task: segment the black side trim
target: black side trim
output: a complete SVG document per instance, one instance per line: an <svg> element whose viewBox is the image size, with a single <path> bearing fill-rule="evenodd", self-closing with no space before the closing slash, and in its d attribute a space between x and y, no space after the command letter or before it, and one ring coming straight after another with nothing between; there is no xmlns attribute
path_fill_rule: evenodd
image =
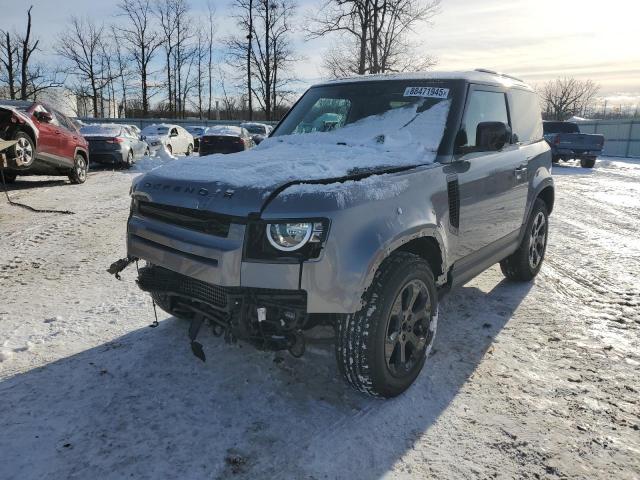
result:
<svg viewBox="0 0 640 480"><path fill-rule="evenodd" d="M456 235L459 228L460 212L460 205L459 184L457 176L451 179L448 179L447 184L448 197L449 209L449 218L450 226Z"/></svg>

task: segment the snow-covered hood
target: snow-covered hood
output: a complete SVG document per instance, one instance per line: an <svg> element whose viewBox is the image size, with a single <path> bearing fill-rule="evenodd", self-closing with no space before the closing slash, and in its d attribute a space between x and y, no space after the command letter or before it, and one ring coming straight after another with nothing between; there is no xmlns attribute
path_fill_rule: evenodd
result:
<svg viewBox="0 0 640 480"><path fill-rule="evenodd" d="M271 193L287 185L341 178L364 172L375 172L430 163L435 160L447 119L450 103L446 101L437 104L428 110L420 112L415 106L395 109L378 116L369 117L331 132L313 133L266 138L258 147L235 154L194 157L175 161L149 172L136 183L135 190L141 194L146 194L159 203L177 204L191 208L211 209L223 213L242 215L258 211Z"/></svg>
<svg viewBox="0 0 640 480"><path fill-rule="evenodd" d="M13 113L14 115L32 128L37 139L39 136L39 130L35 123L34 123L29 115L11 105L8 105L0 103L0 109L9 111Z"/></svg>

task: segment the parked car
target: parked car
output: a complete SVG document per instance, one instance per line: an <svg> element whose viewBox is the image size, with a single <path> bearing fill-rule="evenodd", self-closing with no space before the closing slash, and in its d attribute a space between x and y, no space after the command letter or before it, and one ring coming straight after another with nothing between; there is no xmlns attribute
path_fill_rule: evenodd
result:
<svg viewBox="0 0 640 480"><path fill-rule="evenodd" d="M121 166L125 168L130 168L137 159L149 154L149 147L145 141L141 140L138 135L127 126L115 124L93 124L82 127L80 131L88 142L91 161L98 163Z"/></svg>
<svg viewBox="0 0 640 480"><path fill-rule="evenodd" d="M121 125L129 128L129 129L137 138L142 140L142 134L141 130L137 125L129 124L121 124Z"/></svg>
<svg viewBox="0 0 640 480"><path fill-rule="evenodd" d="M200 140L205 131L206 131L207 127L203 126L187 126L186 129L193 137L194 141L194 152L199 152Z"/></svg>
<svg viewBox="0 0 640 480"><path fill-rule="evenodd" d="M579 159L583 168L594 168L597 156L601 154L604 144L604 136L599 134L581 134L577 123L570 122L550 121L545 121L543 124L545 140L549 143L552 151L552 157L554 164L560 160Z"/></svg>
<svg viewBox="0 0 640 480"><path fill-rule="evenodd" d="M272 127L266 124L261 123L249 122L243 122L240 126L248 131L255 143L256 144L261 143L264 139L268 137L272 130Z"/></svg>
<svg viewBox="0 0 640 480"><path fill-rule="evenodd" d="M234 153L254 148L255 144L248 131L243 128L235 126L217 126L208 128L200 140L200 155L202 156L219 153L223 154Z"/></svg>
<svg viewBox="0 0 640 480"><path fill-rule="evenodd" d="M334 326L337 364L347 381L358 390L383 397L397 396L412 384L426 363L436 335L439 298L498 262L507 279L528 282L538 274L543 263L554 196L550 148L543 139L542 120L535 91L521 81L501 74L477 71L464 73L425 73L358 77L312 86L281 121L269 138L256 148L220 159L209 157L165 165L137 178L132 187L132 203L127 232L128 260L143 259L148 264L139 270L138 283L164 311L189 321L192 351L204 359L204 351L195 338L204 321L227 339L243 339L265 349L287 349L297 357L304 352L306 330L318 325ZM331 131L301 133L327 112L332 113Z"/></svg>
<svg viewBox="0 0 640 480"><path fill-rule="evenodd" d="M0 139L17 140L16 145L8 150L7 158L9 167L4 172L5 181L13 182L18 175L67 175L71 182L79 184L85 182L89 166L89 157L88 144L71 120L61 113L40 102L16 100L0 100Z"/></svg>
<svg viewBox="0 0 640 480"><path fill-rule="evenodd" d="M170 154L182 154L191 155L194 150L194 140L192 135L181 126L168 124L154 124L144 128L141 133L141 138L147 142L151 152L156 152L162 148L166 149Z"/></svg>

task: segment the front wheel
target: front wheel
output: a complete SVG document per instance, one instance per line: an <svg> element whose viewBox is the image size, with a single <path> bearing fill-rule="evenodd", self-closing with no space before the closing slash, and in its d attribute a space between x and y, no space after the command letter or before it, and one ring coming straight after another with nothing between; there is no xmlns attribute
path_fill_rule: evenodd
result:
<svg viewBox="0 0 640 480"><path fill-rule="evenodd" d="M87 177L88 169L88 164L85 158L81 154L77 154L74 163L74 167L69 176L71 183L76 184L81 184L85 182Z"/></svg>
<svg viewBox="0 0 640 480"><path fill-rule="evenodd" d="M541 199L536 199L530 216L527 224L525 234L518 249L511 255L500 262L501 269L505 277L510 280L524 282L532 280L538 273L542 265L546 251L548 232L548 213L546 205Z"/></svg>
<svg viewBox="0 0 640 480"><path fill-rule="evenodd" d="M437 296L434 278L428 263L416 255L405 252L396 252L384 261L376 273L372 283L363 296L364 304L361 310L353 314L346 315L338 321L338 331L336 347L336 357L339 369L349 384L358 390L374 396L393 397L402 393L414 382L421 370L432 347L437 327Z"/></svg>

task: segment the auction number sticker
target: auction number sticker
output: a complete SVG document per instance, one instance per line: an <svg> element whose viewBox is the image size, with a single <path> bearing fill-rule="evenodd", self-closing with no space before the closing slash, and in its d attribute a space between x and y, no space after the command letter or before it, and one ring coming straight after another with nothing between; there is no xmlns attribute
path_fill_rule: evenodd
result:
<svg viewBox="0 0 640 480"><path fill-rule="evenodd" d="M447 99L449 92L449 88L427 87L407 87L405 91L403 96L407 97L414 96L421 97L434 98Z"/></svg>

